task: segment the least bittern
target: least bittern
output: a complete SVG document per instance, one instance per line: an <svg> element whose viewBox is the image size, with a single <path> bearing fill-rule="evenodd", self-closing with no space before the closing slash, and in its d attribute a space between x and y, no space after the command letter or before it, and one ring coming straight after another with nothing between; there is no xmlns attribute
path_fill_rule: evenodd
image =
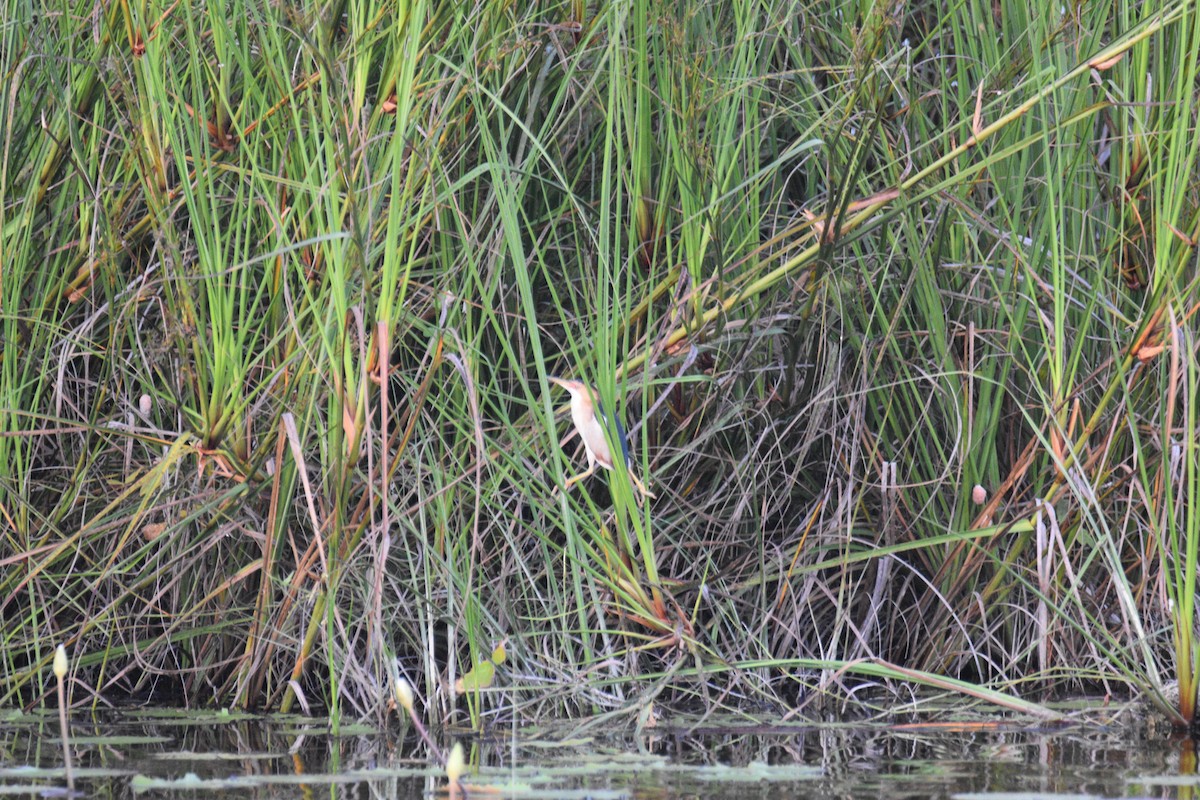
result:
<svg viewBox="0 0 1200 800"><path fill-rule="evenodd" d="M619 446L629 476L634 487L645 497L655 498L633 472L625 430L617 415L607 413L594 390L580 381L550 376L549 380L568 391L571 396L571 413L573 422L584 444L588 461L588 469L566 481L564 489L593 474L597 464L607 470L613 470L614 462L609 444L610 440Z"/></svg>

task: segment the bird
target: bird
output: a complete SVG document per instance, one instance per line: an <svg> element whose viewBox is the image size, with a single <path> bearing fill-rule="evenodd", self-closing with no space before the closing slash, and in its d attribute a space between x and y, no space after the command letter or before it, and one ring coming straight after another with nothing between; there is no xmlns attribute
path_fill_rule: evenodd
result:
<svg viewBox="0 0 1200 800"><path fill-rule="evenodd" d="M632 483L644 497L655 498L633 472L625 430L618 417L606 413L596 392L586 384L577 380L548 376L551 382L568 391L571 396L571 412L573 423L584 444L588 461L588 469L566 481L564 489L593 474L597 464L607 470L612 470L614 463L609 443L610 439L619 446ZM606 436L605 426L611 426Z"/></svg>

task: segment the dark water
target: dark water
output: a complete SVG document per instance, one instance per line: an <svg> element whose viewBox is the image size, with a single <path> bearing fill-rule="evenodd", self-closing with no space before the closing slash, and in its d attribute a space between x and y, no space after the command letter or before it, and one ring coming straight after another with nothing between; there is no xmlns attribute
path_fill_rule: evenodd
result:
<svg viewBox="0 0 1200 800"><path fill-rule="evenodd" d="M638 736L621 722L589 725L561 723L537 728L493 729L483 738L460 734L472 768L465 780L468 797L608 799L855 797L905 798L1078 797L1191 797L1197 793L1196 742L1154 727L1133 714L1108 710L1051 730L1000 717L950 721L934 719L920 724L821 724L755 725L712 718L687 726L657 727ZM419 798L446 791L446 779L416 738L400 740L398 724L391 732L347 725L334 737L323 719L141 710L92 718L76 711L71 720L77 791L84 797ZM10 715L0 723L0 795L54 794L66 788L57 715Z"/></svg>

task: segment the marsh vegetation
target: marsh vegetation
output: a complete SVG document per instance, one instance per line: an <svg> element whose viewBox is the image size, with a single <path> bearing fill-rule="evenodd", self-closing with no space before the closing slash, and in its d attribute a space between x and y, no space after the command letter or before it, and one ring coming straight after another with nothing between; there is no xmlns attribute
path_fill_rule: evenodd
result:
<svg viewBox="0 0 1200 800"><path fill-rule="evenodd" d="M411 680L431 720L575 715L670 706L801 713L823 705L870 715L921 685L1045 714L1044 699L1076 692L1149 697L1170 721L1193 722L1196 694L1195 586L1200 526L1196 106L1200 21L1193 2L719 2L182 2L8 3L0 43L8 89L0 111L0 410L0 703L39 702L52 690L47 667L60 641L73 653L73 694L269 709L322 706L336 718L383 715L393 668ZM632 467L656 496L641 504L622 468L561 488L586 462L548 375L585 380L629 428Z"/></svg>

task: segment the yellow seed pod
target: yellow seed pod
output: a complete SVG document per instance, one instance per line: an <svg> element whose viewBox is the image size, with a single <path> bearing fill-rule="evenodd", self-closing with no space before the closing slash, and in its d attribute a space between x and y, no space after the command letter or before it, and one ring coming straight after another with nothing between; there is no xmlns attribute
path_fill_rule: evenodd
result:
<svg viewBox="0 0 1200 800"><path fill-rule="evenodd" d="M395 680L393 686L393 694L398 704L405 709L408 714L413 715L413 709L414 697L412 688L408 681L402 677Z"/></svg>
<svg viewBox="0 0 1200 800"><path fill-rule="evenodd" d="M57 678L61 680L66 676L69 668L68 659L64 645L60 644L56 650L53 662L53 671Z"/></svg>
<svg viewBox="0 0 1200 800"><path fill-rule="evenodd" d="M465 756L462 744L456 741L447 759L446 768L447 777L452 786L456 786L466 769Z"/></svg>

